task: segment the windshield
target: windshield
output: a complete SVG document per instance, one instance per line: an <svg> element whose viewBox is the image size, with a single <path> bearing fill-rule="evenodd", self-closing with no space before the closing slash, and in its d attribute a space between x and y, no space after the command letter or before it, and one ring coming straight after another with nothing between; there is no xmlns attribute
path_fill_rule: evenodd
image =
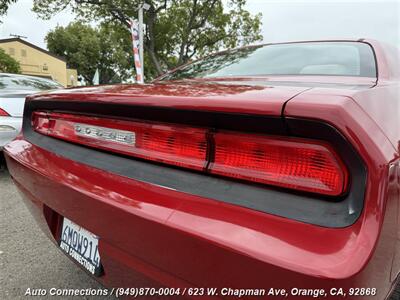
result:
<svg viewBox="0 0 400 300"><path fill-rule="evenodd" d="M64 87L56 82L50 80L25 76L14 76L6 74L0 74L0 90L10 90L17 91L15 90L30 91L36 91L45 90L58 89Z"/></svg>
<svg viewBox="0 0 400 300"><path fill-rule="evenodd" d="M309 42L305 43L298 43L280 44L257 46L237 49L220 53L195 62L178 69L162 78L162 80L171 80L189 78L205 78L239 76L293 75L320 75L345 76L376 77L375 57L372 49L368 44L359 42Z"/></svg>

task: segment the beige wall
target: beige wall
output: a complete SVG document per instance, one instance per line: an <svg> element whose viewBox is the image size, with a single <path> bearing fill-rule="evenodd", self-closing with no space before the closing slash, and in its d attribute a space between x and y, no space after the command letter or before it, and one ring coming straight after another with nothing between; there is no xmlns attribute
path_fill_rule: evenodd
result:
<svg viewBox="0 0 400 300"><path fill-rule="evenodd" d="M66 62L56 58L41 51L17 41L0 43L0 48L4 49L6 53L10 55L20 63L22 74L38 76L45 76L58 82L65 86L71 86L71 75L75 77L74 85L76 85L77 74L75 69L66 69Z"/></svg>

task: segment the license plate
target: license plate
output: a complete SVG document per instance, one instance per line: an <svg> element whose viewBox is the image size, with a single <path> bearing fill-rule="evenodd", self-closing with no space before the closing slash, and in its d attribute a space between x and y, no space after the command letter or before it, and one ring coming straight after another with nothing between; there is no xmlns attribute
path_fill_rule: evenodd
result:
<svg viewBox="0 0 400 300"><path fill-rule="evenodd" d="M64 218L59 246L65 253L71 257L81 265L93 275L100 276L102 272L102 269L100 261L100 257L98 249L98 244L99 238L95 235L87 230L76 224L66 218Z"/></svg>

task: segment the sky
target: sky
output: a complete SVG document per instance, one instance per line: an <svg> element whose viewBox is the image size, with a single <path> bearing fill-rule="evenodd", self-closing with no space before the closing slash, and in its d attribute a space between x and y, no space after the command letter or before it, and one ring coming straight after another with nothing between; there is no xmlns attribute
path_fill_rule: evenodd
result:
<svg viewBox="0 0 400 300"><path fill-rule="evenodd" d="M277 42L298 40L328 39L345 38L370 38L379 40L400 46L400 0L378 0L374 1L360 0L322 0L318 1L312 0L273 1L263 0L250 0L247 6L248 10L253 13L262 12L263 16L263 22L262 33L266 42Z"/></svg>
<svg viewBox="0 0 400 300"><path fill-rule="evenodd" d="M265 42L276 42L323 39L352 38L372 38L396 45L400 47L400 0L287 0L247 0L246 8L252 13L262 12L262 32ZM32 1L28 0L21 0L12 5L7 15L2 19L4 24L0 24L0 38L9 38L11 33L26 36L28 41L42 48L47 48L44 39L47 32L58 25L65 26L75 18L71 11L62 12L48 20L41 20L31 11Z"/></svg>

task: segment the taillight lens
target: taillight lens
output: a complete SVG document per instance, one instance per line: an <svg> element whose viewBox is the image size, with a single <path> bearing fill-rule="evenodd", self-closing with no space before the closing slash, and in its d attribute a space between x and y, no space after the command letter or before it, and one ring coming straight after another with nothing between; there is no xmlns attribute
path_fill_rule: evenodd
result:
<svg viewBox="0 0 400 300"><path fill-rule="evenodd" d="M255 182L303 191L333 196L345 194L348 185L349 175L346 167L332 148L324 142L282 137L271 137L249 134L226 132L211 133L205 129L194 128L185 126L159 123L128 121L60 113L34 112L32 116L32 125L35 131L43 134L73 142L109 151L183 167L210 172L214 174Z"/></svg>
<svg viewBox="0 0 400 300"><path fill-rule="evenodd" d="M282 139L274 137L265 137L240 134L218 133L214 135L215 145L215 157L210 166L211 173L268 184L310 192L336 196L341 194L345 191L348 180L347 170L341 161L328 145L301 139Z"/></svg>
<svg viewBox="0 0 400 300"><path fill-rule="evenodd" d="M68 114L35 112L32 119L32 124L35 130L41 133L73 142L119 153L146 159L194 169L202 170L206 164L206 131L203 129L192 128L184 126L159 124L157 123L143 123L83 116L72 115Z"/></svg>
<svg viewBox="0 0 400 300"><path fill-rule="evenodd" d="M49 131L49 118L48 118L46 113L42 112L34 112L32 115L32 120L31 120L34 130L43 134L47 135Z"/></svg>
<svg viewBox="0 0 400 300"><path fill-rule="evenodd" d="M6 111L0 108L0 116L10 116Z"/></svg>

